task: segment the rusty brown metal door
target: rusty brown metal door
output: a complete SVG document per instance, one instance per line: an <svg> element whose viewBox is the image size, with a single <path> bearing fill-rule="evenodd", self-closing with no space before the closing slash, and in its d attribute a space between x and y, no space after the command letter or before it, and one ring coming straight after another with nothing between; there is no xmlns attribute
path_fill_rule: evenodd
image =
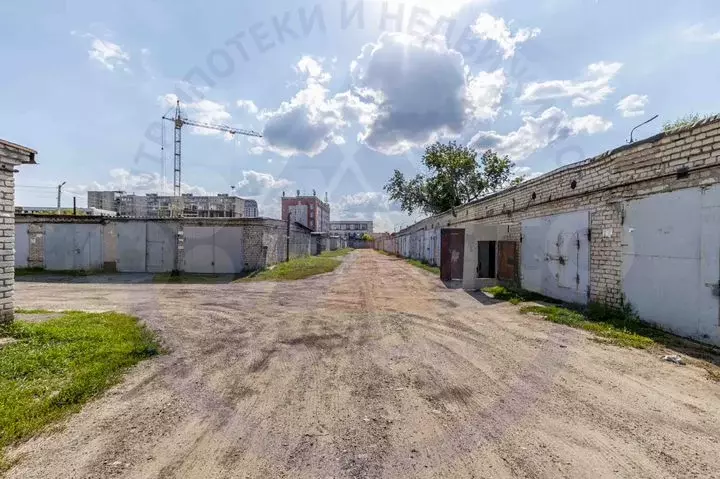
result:
<svg viewBox="0 0 720 479"><path fill-rule="evenodd" d="M463 280L464 246L464 229L441 229L441 279L444 281L459 280Z"/></svg>
<svg viewBox="0 0 720 479"><path fill-rule="evenodd" d="M499 257L499 263L497 275L497 279L504 281L516 281L517 262L516 258L517 254L517 243L512 241L498 241Z"/></svg>

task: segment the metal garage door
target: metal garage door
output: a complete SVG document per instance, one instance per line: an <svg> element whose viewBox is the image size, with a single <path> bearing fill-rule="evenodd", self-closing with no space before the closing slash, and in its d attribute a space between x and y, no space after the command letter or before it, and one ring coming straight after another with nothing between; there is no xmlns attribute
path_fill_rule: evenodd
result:
<svg viewBox="0 0 720 479"><path fill-rule="evenodd" d="M28 224L15 224L15 268L25 268L28 266L29 250Z"/></svg>
<svg viewBox="0 0 720 479"><path fill-rule="evenodd" d="M205 273L226 274L241 273L244 267L243 252L243 227L184 227L184 271L191 273Z"/></svg>
<svg viewBox="0 0 720 479"><path fill-rule="evenodd" d="M522 222L521 265L521 283L523 288L550 297L573 303L586 304L588 300L589 286L589 211L583 211L532 219Z"/></svg>
<svg viewBox="0 0 720 479"><path fill-rule="evenodd" d="M629 202L625 205L625 218L623 226L623 288L625 296L643 319L653 322L680 334L720 344L720 229L720 186L707 189L689 189L656 195L640 200Z"/></svg>
<svg viewBox="0 0 720 479"><path fill-rule="evenodd" d="M161 223L147 222L146 238L147 242L146 251L146 270L150 273L170 272L176 268L176 259L177 241L178 225L175 223Z"/></svg>
<svg viewBox="0 0 720 479"><path fill-rule="evenodd" d="M102 225L96 224L46 224L44 248L45 268L49 270L100 270L103 266L103 248Z"/></svg>
<svg viewBox="0 0 720 479"><path fill-rule="evenodd" d="M464 268L464 249L465 229L441 229L441 277L442 281L462 280Z"/></svg>
<svg viewBox="0 0 720 479"><path fill-rule="evenodd" d="M117 251L118 255L117 268L118 272L125 272L134 273L146 271L146 236L147 222L129 222L116 224L117 240Z"/></svg>

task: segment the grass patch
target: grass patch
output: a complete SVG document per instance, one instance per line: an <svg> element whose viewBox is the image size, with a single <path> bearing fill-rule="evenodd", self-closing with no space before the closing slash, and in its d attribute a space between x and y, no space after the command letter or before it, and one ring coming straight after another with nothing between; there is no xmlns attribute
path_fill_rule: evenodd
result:
<svg viewBox="0 0 720 479"><path fill-rule="evenodd" d="M560 306L526 306L521 308L522 313L530 313L539 315L552 322L569 326L591 332L606 342L619 346L645 349L655 345L654 339L642 333L647 328L628 311L616 310L606 307L590 307L587 311L583 312Z"/></svg>
<svg viewBox="0 0 720 479"><path fill-rule="evenodd" d="M517 288L513 288L502 286L494 286L492 287L483 288L482 291L491 295L495 299L509 302L516 305L522 302L533 301L540 301L549 302L554 304L558 304L558 301L548 298L536 293Z"/></svg>
<svg viewBox="0 0 720 479"><path fill-rule="evenodd" d="M322 257L328 258L343 257L355 250L352 248L343 248L345 249L340 249L333 251L325 251L320 254L321 258Z"/></svg>
<svg viewBox="0 0 720 479"><path fill-rule="evenodd" d="M433 266L423 261L412 259L405 260L410 264L417 267L429 272L435 275L440 276L440 268L436 266Z"/></svg>
<svg viewBox="0 0 720 479"><path fill-rule="evenodd" d="M142 360L158 354L159 349L151 332L137 322L136 318L118 313L65 312L62 316L42 323L29 323L18 321L0 328L0 336L16 338L17 342L0 348L0 450L37 433L50 423L78 410L82 404L119 381L126 369ZM0 451L0 469L10 466L3 459Z"/></svg>
<svg viewBox="0 0 720 479"><path fill-rule="evenodd" d="M304 279L315 275L332 272L342 263L333 257L313 256L298 258L276 265L272 268L262 270L252 273L244 278L237 280L239 282L262 281L288 281Z"/></svg>

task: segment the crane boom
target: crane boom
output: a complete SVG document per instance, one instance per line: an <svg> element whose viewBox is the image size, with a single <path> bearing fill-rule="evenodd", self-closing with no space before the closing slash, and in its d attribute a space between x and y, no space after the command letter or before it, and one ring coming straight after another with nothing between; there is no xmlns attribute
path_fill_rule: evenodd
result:
<svg viewBox="0 0 720 479"><path fill-rule="evenodd" d="M231 127L230 126L199 121L189 119L183 116L179 99L176 105L175 114L171 117L167 114L162 117L162 121L171 121L174 125L174 194L181 202L181 177L182 171L181 167L182 163L182 127L186 125L220 131L235 135L239 135L262 138L262 134L255 131ZM164 134L163 136L162 148L164 152ZM182 204L179 205L180 213L182 212Z"/></svg>
<svg viewBox="0 0 720 479"><path fill-rule="evenodd" d="M229 133L234 134L238 134L246 136L259 137L260 139L263 135L255 131L229 127L231 126L216 124L211 124L209 123L186 119L182 119L182 124L192 126L215 130Z"/></svg>

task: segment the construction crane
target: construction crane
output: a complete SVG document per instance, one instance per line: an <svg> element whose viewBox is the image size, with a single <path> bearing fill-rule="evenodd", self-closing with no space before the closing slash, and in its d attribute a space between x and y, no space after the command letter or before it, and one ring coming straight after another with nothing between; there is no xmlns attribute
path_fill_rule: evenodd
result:
<svg viewBox="0 0 720 479"><path fill-rule="evenodd" d="M186 125L219 131L229 133L235 135L241 135L262 138L261 134L255 131L236 128L224 125L213 124L189 119L183 115L179 99L175 108L175 112L173 116L169 116L171 109L162 118L163 121L171 121L174 125L174 196L181 197L182 159L182 127ZM164 122L163 125L162 142L163 158L164 161Z"/></svg>

